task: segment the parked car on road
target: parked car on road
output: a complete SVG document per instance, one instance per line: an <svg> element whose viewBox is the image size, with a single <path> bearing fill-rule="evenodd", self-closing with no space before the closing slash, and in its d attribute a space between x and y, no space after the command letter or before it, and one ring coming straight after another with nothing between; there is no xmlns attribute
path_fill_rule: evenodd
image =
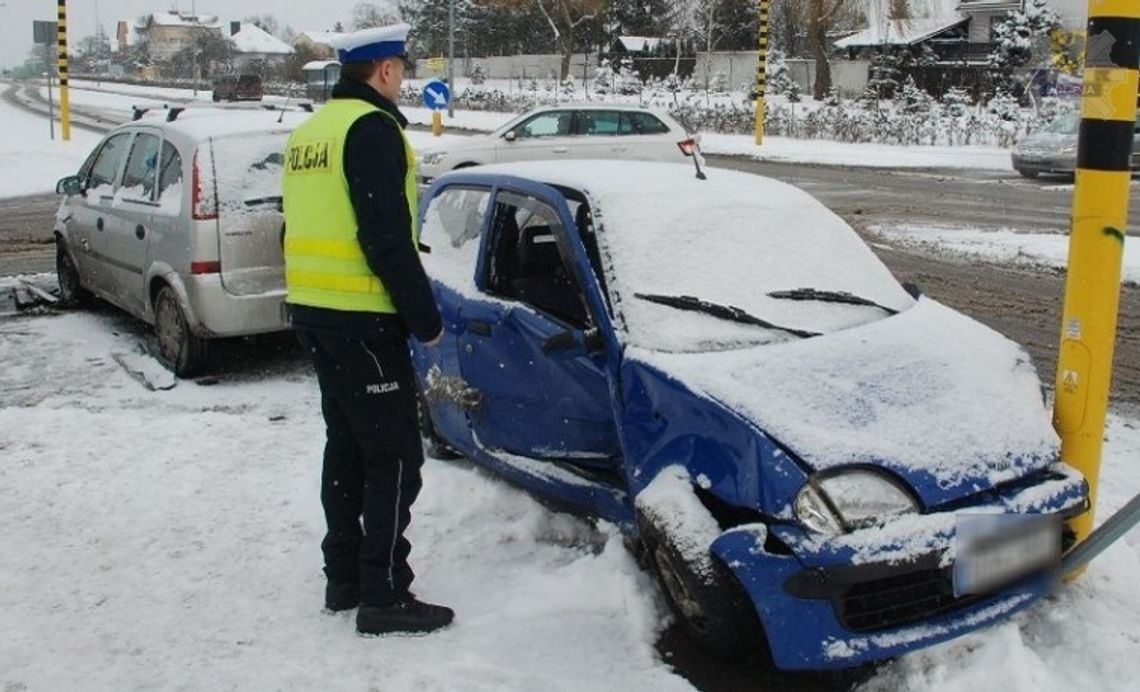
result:
<svg viewBox="0 0 1140 692"><path fill-rule="evenodd" d="M235 75L223 75L214 78L212 98L214 102L247 100L248 101L260 101L264 95L262 79L258 74L239 74Z"/></svg>
<svg viewBox="0 0 1140 692"><path fill-rule="evenodd" d="M659 161L682 161L685 155L680 145L693 147L692 139L685 128L665 112L633 105L611 104L599 105L568 104L538 108L518 117L487 135L475 136L461 143L449 144L446 149L427 150L422 154L419 175L424 186L446 171L478 165L531 160L619 159Z"/></svg>
<svg viewBox="0 0 1140 692"><path fill-rule="evenodd" d="M1034 178L1041 174L1073 175L1076 169L1077 159L1077 150L1081 118L1079 113L1068 113L1060 116L1037 132L1024 138L1015 146L1011 155L1012 167L1025 177ZM1134 137L1131 156L1131 169L1140 171L1140 137ZM1135 132L1140 134L1140 119L1137 119Z"/></svg>
<svg viewBox="0 0 1140 692"><path fill-rule="evenodd" d="M1074 538L1059 520L1087 510L1087 483L1062 461L1035 370L1025 350L987 327L899 283L848 225L805 192L772 179L715 169L701 182L685 164L588 161L507 164L447 173L430 187L421 212L424 262L444 318L445 334L438 348L413 347L424 403L423 430L434 455L461 454L556 505L612 522L625 530L659 578L665 596L690 635L712 651L732 656L766 651L782 669L842 668L888 657L961 635L1027 607L1050 590L1047 567Z"/></svg>
<svg viewBox="0 0 1140 692"><path fill-rule="evenodd" d="M207 108L151 112L108 132L76 174L60 180L56 189L63 197L56 218L57 269L62 302L77 305L95 295L155 326L158 356L178 375L192 374L205 363L209 339L269 332L286 329L281 197L282 154L289 131L305 115L231 111Z"/></svg>

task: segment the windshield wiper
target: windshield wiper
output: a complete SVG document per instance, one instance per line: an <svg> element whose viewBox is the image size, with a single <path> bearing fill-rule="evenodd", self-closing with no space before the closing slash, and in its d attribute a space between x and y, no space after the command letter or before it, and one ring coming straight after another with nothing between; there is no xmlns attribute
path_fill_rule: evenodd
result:
<svg viewBox="0 0 1140 692"><path fill-rule="evenodd" d="M828 291L811 288L799 288L797 289L771 292L766 295L771 298L804 301L813 301L857 305L879 308L890 315L896 315L899 311L871 300L843 291Z"/></svg>
<svg viewBox="0 0 1140 692"><path fill-rule="evenodd" d="M768 329L783 331L802 338L820 337L820 333L779 326L754 316L735 306L715 304L692 296L667 296L663 295L635 293L635 297L651 302L682 310L699 312L739 323L758 326Z"/></svg>

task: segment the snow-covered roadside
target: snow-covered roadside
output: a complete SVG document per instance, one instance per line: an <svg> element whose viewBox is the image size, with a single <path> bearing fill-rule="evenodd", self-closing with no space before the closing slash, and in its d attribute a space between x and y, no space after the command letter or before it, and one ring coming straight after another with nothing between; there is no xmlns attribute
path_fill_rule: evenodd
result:
<svg viewBox="0 0 1140 692"><path fill-rule="evenodd" d="M0 670L0 688L36 690L219 689L551 690L691 690L658 660L652 646L664 614L648 576L640 572L615 531L547 511L525 495L471 469L429 460L411 531L418 594L456 607L457 623L448 631L425 638L360 639L355 635L351 616L321 614L319 466L323 435L315 380L300 363L287 363L283 374L263 379L244 376L210 386L183 381L167 392L148 392L115 364L113 354L135 352L137 325L108 312L0 321L0 457L0 553Z"/></svg>
<svg viewBox="0 0 1140 692"><path fill-rule="evenodd" d="M76 127L71 128L71 141L63 142L58 122L55 127L55 140L51 139L48 120L21 110L6 101L0 100L0 129L3 133L0 148L0 198L48 192L54 190L56 182L61 178L75 173L99 139L98 135Z"/></svg>
<svg viewBox="0 0 1140 692"><path fill-rule="evenodd" d="M110 310L0 321L0 552L10 557L0 564L0 681L5 689L121 690L137 688L467 690L690 690L657 659L652 645L666 614L649 577L639 570L612 530L548 511L525 495L473 469L429 460L411 531L418 594L457 607L455 627L422 639L361 639L354 636L351 616L323 616L319 548L322 522L317 497L322 431L315 382L298 356L276 356L211 385L182 381L172 391L148 392L114 362L114 353L134 353L142 327ZM1134 533L1093 564L1084 578L1010 622L889 664L864 686L870 690L1006 690L1129 689L1140 670L1140 595L1132 584L1140 562L1140 533ZM1140 423L1115 416L1110 420L1098 518L1102 521L1140 490ZM0 291L14 282L0 278ZM50 286L50 274L35 281Z"/></svg>
<svg viewBox="0 0 1140 692"><path fill-rule="evenodd" d="M1050 270L1063 270L1068 264L1069 234L1042 234L1005 229L949 228L902 224L893 226L872 225L869 230L887 241L932 252L956 255L968 261L980 261L996 264L1015 264L1033 268L1046 268ZM1140 247L1133 243L1125 243L1122 276L1124 281L1140 285Z"/></svg>

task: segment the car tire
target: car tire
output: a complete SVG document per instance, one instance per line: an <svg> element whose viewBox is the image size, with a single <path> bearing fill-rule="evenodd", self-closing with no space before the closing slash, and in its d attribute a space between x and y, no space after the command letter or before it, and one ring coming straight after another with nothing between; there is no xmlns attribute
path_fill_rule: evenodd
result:
<svg viewBox="0 0 1140 692"><path fill-rule="evenodd" d="M711 655L726 661L739 661L758 654L765 663L770 661L764 631L752 601L731 571L716 556L711 556L712 574L704 575L684 558L676 540L666 527L653 521L643 512L639 512L638 520L644 557L652 569L672 610L690 639Z"/></svg>
<svg viewBox="0 0 1140 692"><path fill-rule="evenodd" d="M66 308L81 308L91 304L92 294L86 289L82 285L79 273L62 239L57 237L56 263L57 279L59 287L59 306Z"/></svg>
<svg viewBox="0 0 1140 692"><path fill-rule="evenodd" d="M165 285L158 293L154 301L155 331L158 359L177 376L184 377L194 374L200 370L206 360L207 350L207 341L194 335L191 331L173 288Z"/></svg>
<svg viewBox="0 0 1140 692"><path fill-rule="evenodd" d="M417 393L417 413L421 436L424 443L425 453L432 458L442 460L455 460L460 459L464 456L447 444L436 432L425 401L421 391Z"/></svg>

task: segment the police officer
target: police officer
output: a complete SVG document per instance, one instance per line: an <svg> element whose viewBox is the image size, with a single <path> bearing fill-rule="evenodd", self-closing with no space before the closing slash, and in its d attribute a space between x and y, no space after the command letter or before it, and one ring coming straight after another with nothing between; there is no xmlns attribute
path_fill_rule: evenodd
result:
<svg viewBox="0 0 1140 692"><path fill-rule="evenodd" d="M346 35L335 45L343 70L329 102L296 129L288 141L284 182L286 280L291 321L301 343L312 357L319 383L327 435L323 464L321 498L328 530L322 545L327 581L324 606L333 612L357 608L356 626L360 634L431 631L447 626L454 618L451 609L418 601L408 590L414 576L407 560L411 547L404 534L410 520L410 508L420 490L423 456L416 411L416 381L407 342L409 335L432 347L442 337L442 321L417 252L415 155L402 130L408 122L396 107L407 59L405 47L408 25L368 29Z"/></svg>

